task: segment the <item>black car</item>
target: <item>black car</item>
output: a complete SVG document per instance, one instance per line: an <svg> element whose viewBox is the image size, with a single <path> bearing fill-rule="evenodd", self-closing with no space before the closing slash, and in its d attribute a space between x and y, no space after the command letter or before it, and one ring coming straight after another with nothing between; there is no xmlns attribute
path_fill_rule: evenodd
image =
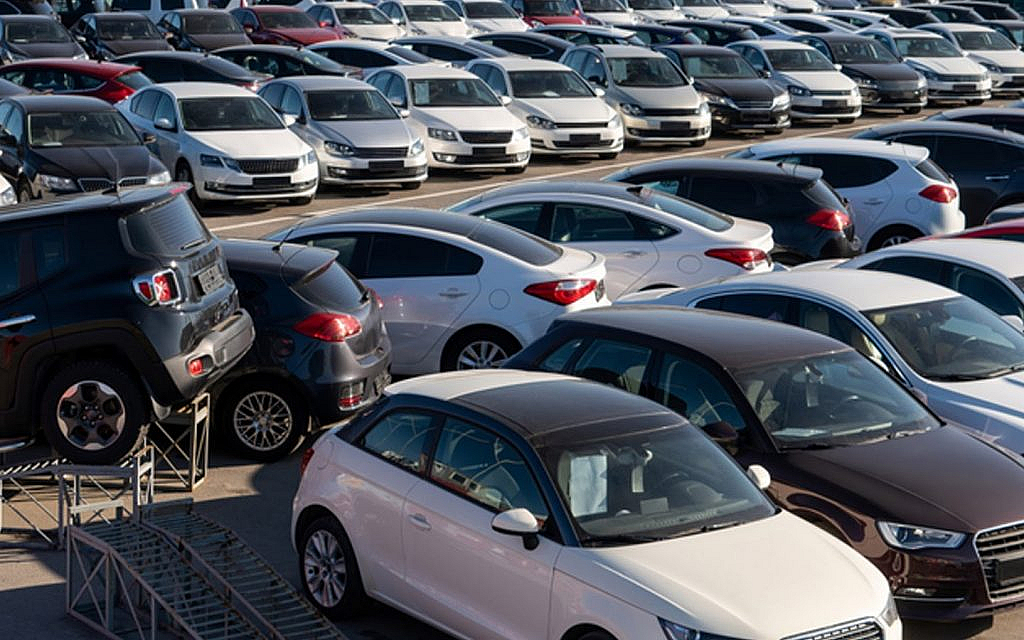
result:
<svg viewBox="0 0 1024 640"><path fill-rule="evenodd" d="M1024 108L968 107L945 110L931 116L927 120L942 121L952 121L974 123L989 126L998 129L1010 131L1019 134L1024 134Z"/></svg>
<svg viewBox="0 0 1024 640"><path fill-rule="evenodd" d="M790 126L790 100L788 92L780 86L758 74L737 52L723 47L684 45L658 45L653 49L664 54L692 78L696 89L705 95L712 113L712 123L715 128L726 130L759 130L771 133L778 133Z"/></svg>
<svg viewBox="0 0 1024 640"><path fill-rule="evenodd" d="M536 27L534 31L560 38L576 45L584 45L588 44L597 45L623 45L646 46L643 41L630 32L619 28L589 25L561 24L554 24Z"/></svg>
<svg viewBox="0 0 1024 640"><path fill-rule="evenodd" d="M169 172L150 152L143 139L114 107L101 99L81 96L28 95L7 97L0 102L0 165L0 172L15 188L19 202L86 191L107 190L115 187L163 184L170 182Z"/></svg>
<svg viewBox="0 0 1024 640"><path fill-rule="evenodd" d="M930 158L952 176L960 188L961 204L968 226L980 225L992 209L1024 201L1024 135L977 124L930 120L921 122L904 122L874 127L853 136L859 138L886 140L926 147L930 150Z"/></svg>
<svg viewBox="0 0 1024 640"><path fill-rule="evenodd" d="M942 2L944 3L932 4L923 3L903 5L906 9L917 9L925 11L937 18L940 22L951 23L979 23L985 19L971 8L964 6Z"/></svg>
<svg viewBox="0 0 1024 640"><path fill-rule="evenodd" d="M900 109L907 113L919 113L927 102L927 82L923 76L878 42L872 38L851 34L804 34L793 36L790 40L812 46L832 62L841 66L841 72L858 84L864 108L885 109Z"/></svg>
<svg viewBox="0 0 1024 640"><path fill-rule="evenodd" d="M602 178L602 180L624 182L666 192L734 216L758 221L771 225L776 245L772 252L773 260L785 265L793 265L812 260L851 257L857 254L859 246L850 216L842 199L822 178L821 169L798 166L782 166L768 162L732 159L669 159L631 167Z"/></svg>
<svg viewBox="0 0 1024 640"><path fill-rule="evenodd" d="M204 52L234 46L252 44L250 40L238 22L231 14L219 9L181 9L165 13L156 25L165 35L169 44L178 50Z"/></svg>
<svg viewBox="0 0 1024 640"><path fill-rule="evenodd" d="M111 60L118 56L141 51L169 51L171 47L162 35L144 15L130 12L107 12L83 16L70 30L91 57L101 60Z"/></svg>
<svg viewBox="0 0 1024 640"><path fill-rule="evenodd" d="M189 81L213 82L237 85L254 90L258 89L260 82L270 77L264 74L256 74L234 63L214 55L181 51L135 53L120 57L116 61L125 64L130 64L140 67L145 75L155 83L163 83Z"/></svg>
<svg viewBox="0 0 1024 640"><path fill-rule="evenodd" d="M303 48L281 45L259 45L253 44L220 49L212 53L255 73L278 77L286 77L300 75L325 75L348 76L356 69L339 64L320 54Z"/></svg>
<svg viewBox="0 0 1024 640"><path fill-rule="evenodd" d="M1022 15L1007 3L971 0L957 0L953 5L970 8L986 20L999 20L1018 21L1022 20Z"/></svg>
<svg viewBox="0 0 1024 640"><path fill-rule="evenodd" d="M482 58L506 57L513 55L503 49L477 40L458 38L450 36L410 36L391 41L396 45L408 48L431 59L450 63L454 66L461 67L471 60Z"/></svg>
<svg viewBox="0 0 1024 640"><path fill-rule="evenodd" d="M987 20L979 24L994 30L1000 33L1012 42L1019 47L1024 47L1024 19L1002 19L1000 20Z"/></svg>
<svg viewBox="0 0 1024 640"><path fill-rule="evenodd" d="M937 23L942 22L930 12L919 9L896 7L866 7L861 10L872 12L882 13L901 25L908 28L915 28L924 24Z"/></svg>
<svg viewBox="0 0 1024 640"><path fill-rule="evenodd" d="M666 23L670 26L676 26L688 29L705 44L717 46L723 46L730 43L745 40L758 40L758 35L745 25L740 25L717 20L683 19L685 20L676 20Z"/></svg>
<svg viewBox="0 0 1024 640"><path fill-rule="evenodd" d="M40 428L59 455L84 464L111 464L132 450L144 433L144 425L185 404L231 368L250 347L253 337L252 320L238 305L235 286L229 278L217 238L208 231L187 200L182 184L87 195L9 210L0 219L0 346L5 354L0 373L0 437L32 436Z"/></svg>
<svg viewBox="0 0 1024 640"><path fill-rule="evenodd" d="M237 286L241 306L251 315L257 335L252 350L211 390L215 420L221 435L246 457L267 461L288 455L311 426L328 426L373 404L388 381L391 349L377 296L336 263L337 252L310 246L253 240L225 240L222 245L230 273Z"/></svg>
<svg viewBox="0 0 1024 640"><path fill-rule="evenodd" d="M475 35L473 39L505 50L511 53L537 59L556 61L560 60L563 54L574 45L564 39L535 31L527 31L525 32L491 32Z"/></svg>
<svg viewBox="0 0 1024 640"><path fill-rule="evenodd" d="M638 38L648 46L677 44L682 45L699 45L704 42L689 29L685 28L655 24L640 24L629 26L626 30L633 32Z"/></svg>
<svg viewBox="0 0 1024 640"><path fill-rule="evenodd" d="M35 58L58 57L69 58L87 58L86 52L64 27L50 16L40 15L2 15L0 19L0 62L10 62Z"/></svg>
<svg viewBox="0 0 1024 640"><path fill-rule="evenodd" d="M350 77L361 78L380 68L401 65L436 63L433 59L403 46L356 39L326 41L310 46L307 50L326 57L344 67L352 69Z"/></svg>

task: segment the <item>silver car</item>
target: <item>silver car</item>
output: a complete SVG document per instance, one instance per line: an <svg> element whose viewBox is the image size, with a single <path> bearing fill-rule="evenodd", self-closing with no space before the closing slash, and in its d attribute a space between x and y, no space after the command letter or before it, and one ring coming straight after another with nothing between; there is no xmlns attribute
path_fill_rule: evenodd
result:
<svg viewBox="0 0 1024 640"><path fill-rule="evenodd" d="M427 160L423 141L406 125L405 116L373 87L360 81L346 78L322 76L297 76L270 81L258 92L279 114L293 116L291 130L316 151L319 160L321 184L397 184L406 189L416 189L427 177Z"/></svg>

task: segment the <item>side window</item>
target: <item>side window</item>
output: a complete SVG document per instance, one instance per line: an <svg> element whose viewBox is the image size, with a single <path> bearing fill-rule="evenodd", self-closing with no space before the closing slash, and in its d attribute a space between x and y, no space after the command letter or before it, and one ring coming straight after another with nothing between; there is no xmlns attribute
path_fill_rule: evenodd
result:
<svg viewBox="0 0 1024 640"><path fill-rule="evenodd" d="M86 74L79 73L71 76L74 83L74 90L79 91L86 91L98 88L99 87L104 84L105 80Z"/></svg>
<svg viewBox="0 0 1024 640"><path fill-rule="evenodd" d="M576 338L564 343L550 353L542 360L537 365L540 370L559 373L563 371L572 357L578 349L584 343L584 338Z"/></svg>
<svg viewBox="0 0 1024 640"><path fill-rule="evenodd" d="M9 103L5 104L0 104L0 124L4 124L10 115L13 110L13 106ZM4 125L3 129L6 129L6 125Z"/></svg>
<svg viewBox="0 0 1024 640"><path fill-rule="evenodd" d="M595 206L559 204L555 206L552 221L551 240L555 242L578 242L625 241L638 239L642 234L638 233L632 216L620 211Z"/></svg>
<svg viewBox="0 0 1024 640"><path fill-rule="evenodd" d="M887 366L881 352L867 335L862 332L850 319L835 310L812 301L804 300L799 300L797 304L797 325L806 329L829 336L853 347L863 355Z"/></svg>
<svg viewBox="0 0 1024 640"><path fill-rule="evenodd" d="M824 180L836 189L860 187L880 182L893 173L898 169L897 165L889 160L864 156L858 156L838 154L816 154L808 156L802 156L799 163L822 168Z"/></svg>
<svg viewBox="0 0 1024 640"><path fill-rule="evenodd" d="M492 67L491 72L489 85L496 94L500 96L509 94L509 90L502 72L496 68Z"/></svg>
<svg viewBox="0 0 1024 640"><path fill-rule="evenodd" d="M484 261L478 256L455 246L421 237L396 234L376 234L372 241L367 269L366 278L400 278L438 276L463 276L476 274Z"/></svg>
<svg viewBox="0 0 1024 640"><path fill-rule="evenodd" d="M465 17L462 7L459 3L452 0L445 0L444 3L447 6L460 17Z"/></svg>
<svg viewBox="0 0 1024 640"><path fill-rule="evenodd" d="M894 257L880 260L864 266L864 269L894 273L924 280L945 286L945 264L941 261L918 257Z"/></svg>
<svg viewBox="0 0 1024 640"><path fill-rule="evenodd" d="M817 50L824 55L827 59L832 60L832 56L831 52L826 44L816 38L812 38L805 42ZM826 27L812 23L808 23L808 25L813 24L813 28L806 28L804 29L810 32L818 32L827 31Z"/></svg>
<svg viewBox="0 0 1024 640"><path fill-rule="evenodd" d="M277 110L281 110L281 98L284 90L284 86L280 84L271 84L263 91L260 94L271 107Z"/></svg>
<svg viewBox="0 0 1024 640"><path fill-rule="evenodd" d="M987 307L997 314L1003 316L1014 316L1024 319L1024 311L1013 294L1006 287L993 277L976 269L959 265L951 264L947 286L963 295L973 299Z"/></svg>
<svg viewBox="0 0 1024 640"><path fill-rule="evenodd" d="M19 291L27 280L27 276L23 274L23 267L21 259L21 244L22 232L5 231L0 233L0 299Z"/></svg>
<svg viewBox="0 0 1024 640"><path fill-rule="evenodd" d="M171 124L173 126L177 126L177 121L174 108L173 101L169 95L161 94L154 113L154 121L163 118L167 119Z"/></svg>
<svg viewBox="0 0 1024 640"><path fill-rule="evenodd" d="M657 191L673 195L676 195L680 193L681 179L664 178L666 179L655 180L639 183L642 186Z"/></svg>
<svg viewBox="0 0 1024 640"><path fill-rule="evenodd" d="M140 117L152 121L158 99L162 94L156 91L143 91L134 97L131 103L131 111Z"/></svg>
<svg viewBox="0 0 1024 640"><path fill-rule="evenodd" d="M740 431L747 426L742 414L721 382L706 368L680 356L665 354L653 390L655 401L684 416L694 425L701 428L718 423L725 423Z"/></svg>
<svg viewBox="0 0 1024 640"><path fill-rule="evenodd" d="M24 142L24 117L20 109L14 108L4 123L3 128L9 133L19 142Z"/></svg>
<svg viewBox="0 0 1024 640"><path fill-rule="evenodd" d="M369 244L370 234L362 233L356 233L347 235L327 236L314 237L306 240L306 244L333 250L338 252L337 262L358 278L366 277L365 265L367 248Z"/></svg>
<svg viewBox="0 0 1024 640"><path fill-rule="evenodd" d="M564 64L582 74L583 61L586 55L584 52L576 51L568 54L565 58Z"/></svg>
<svg viewBox="0 0 1024 640"><path fill-rule="evenodd" d="M531 57L541 57L551 54L552 50L548 47L526 41L510 38L496 38L491 42L495 45L510 52Z"/></svg>
<svg viewBox="0 0 1024 640"><path fill-rule="evenodd" d="M711 309L783 322L789 322L790 299L783 296L764 294L736 294L734 295L725 295L703 300L696 304L697 308Z"/></svg>
<svg viewBox="0 0 1024 640"><path fill-rule="evenodd" d="M37 228L33 232L33 247L37 280L42 281L50 276L63 270L66 265L65 233L62 227Z"/></svg>
<svg viewBox="0 0 1024 640"><path fill-rule="evenodd" d="M386 460L415 473L421 473L425 468L428 454L427 449L436 419L433 415L421 413L397 411L386 415L368 430L355 444L360 447L381 457Z"/></svg>
<svg viewBox="0 0 1024 640"><path fill-rule="evenodd" d="M301 98L296 90L290 87L285 87L282 95L281 108L281 113L297 116L302 113L302 107Z"/></svg>
<svg viewBox="0 0 1024 640"><path fill-rule="evenodd" d="M392 104L406 106L407 102L404 78L390 73L390 79L384 91L383 92L385 96Z"/></svg>
<svg viewBox="0 0 1024 640"><path fill-rule="evenodd" d="M738 179L723 177L701 175L693 177L689 195L690 199L722 212L757 219L757 190L754 184Z"/></svg>
<svg viewBox="0 0 1024 640"><path fill-rule="evenodd" d="M481 79L482 81L493 89L491 85L491 79L495 70L491 65L485 64L478 64L473 66L473 68L469 70Z"/></svg>
<svg viewBox="0 0 1024 640"><path fill-rule="evenodd" d="M600 57L592 54L588 54L582 70L581 75L589 82L600 85L607 84L606 72Z"/></svg>
<svg viewBox="0 0 1024 640"><path fill-rule="evenodd" d="M541 220L544 207L543 203L525 203L508 205L489 210L480 216L485 218L493 220L512 226L535 235L541 235Z"/></svg>
<svg viewBox="0 0 1024 640"><path fill-rule="evenodd" d="M490 510L501 511L517 508L526 508L542 523L548 518L548 510L536 481L526 462L513 445L495 434L455 418L447 418L440 434L430 470L430 478L438 484Z"/></svg>
<svg viewBox="0 0 1024 640"><path fill-rule="evenodd" d="M574 375L618 387L635 394L640 394L644 377L652 355L652 350L647 347L603 338L594 340L576 362L571 372Z"/></svg>
<svg viewBox="0 0 1024 640"><path fill-rule="evenodd" d="M743 58L756 70L767 70L768 66L767 62L762 54L758 50L748 47L744 47L741 53Z"/></svg>

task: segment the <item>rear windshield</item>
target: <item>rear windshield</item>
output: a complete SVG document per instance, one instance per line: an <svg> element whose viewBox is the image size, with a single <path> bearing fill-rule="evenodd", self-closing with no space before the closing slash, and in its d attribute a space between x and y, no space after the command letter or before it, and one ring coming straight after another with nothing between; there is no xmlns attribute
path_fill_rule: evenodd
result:
<svg viewBox="0 0 1024 640"><path fill-rule="evenodd" d="M916 166L917 171L923 175L934 180L945 182L952 182L952 178L940 167L930 159L926 159Z"/></svg>
<svg viewBox="0 0 1024 640"><path fill-rule="evenodd" d="M120 75L115 78L116 81L133 89L137 90L150 85L153 84L152 80L141 72L137 71L132 71Z"/></svg>
<svg viewBox="0 0 1024 640"><path fill-rule="evenodd" d="M534 266L544 266L552 263L561 257L563 250L558 246L509 226L492 222L482 221L467 237L472 240L496 250L512 256Z"/></svg>
<svg viewBox="0 0 1024 640"><path fill-rule="evenodd" d="M817 205L823 208L845 211L845 207L840 196L824 181L819 179L815 181L803 190L804 194Z"/></svg>
<svg viewBox="0 0 1024 640"><path fill-rule="evenodd" d="M720 232L730 229L734 224L733 219L729 216L705 207L697 203L684 200L673 195L667 194L651 189L643 188L636 195L639 202L647 206L680 218L712 231Z"/></svg>
<svg viewBox="0 0 1024 640"><path fill-rule="evenodd" d="M389 46L386 50L391 53L408 61L414 63L432 63L436 61L415 51L401 46Z"/></svg>
<svg viewBox="0 0 1024 640"><path fill-rule="evenodd" d="M331 311L343 311L356 309L364 302L367 291L350 273L332 259L324 268L315 273L314 277L308 279L292 287L297 294L311 303Z"/></svg>
<svg viewBox="0 0 1024 640"><path fill-rule="evenodd" d="M165 204L137 213L126 216L125 221L130 242L133 248L139 252L166 256L171 255L184 255L213 238L184 195L179 195Z"/></svg>
<svg viewBox="0 0 1024 640"><path fill-rule="evenodd" d="M232 33L241 33L242 29L238 22L229 14L203 14L183 16L183 30L187 33L198 35Z"/></svg>

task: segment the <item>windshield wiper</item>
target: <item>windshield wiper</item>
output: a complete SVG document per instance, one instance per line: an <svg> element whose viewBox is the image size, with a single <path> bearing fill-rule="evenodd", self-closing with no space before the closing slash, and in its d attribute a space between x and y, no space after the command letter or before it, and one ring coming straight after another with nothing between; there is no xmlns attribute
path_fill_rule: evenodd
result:
<svg viewBox="0 0 1024 640"><path fill-rule="evenodd" d="M932 380L953 382L964 381L975 381L987 378L989 375L969 374L934 374L929 376Z"/></svg>
<svg viewBox="0 0 1024 640"><path fill-rule="evenodd" d="M672 536L674 538L704 533L728 528L744 524L744 521L729 521L704 525L695 528L686 530Z"/></svg>
<svg viewBox="0 0 1024 640"><path fill-rule="evenodd" d="M581 546L601 546L605 544L638 544L666 540L666 536L657 536L638 534L616 534L612 535L594 535L586 536L580 539Z"/></svg>
<svg viewBox="0 0 1024 640"><path fill-rule="evenodd" d="M787 445L779 447L782 450L825 450L835 448L846 445L841 445L833 443L823 442L812 442L798 445Z"/></svg>

